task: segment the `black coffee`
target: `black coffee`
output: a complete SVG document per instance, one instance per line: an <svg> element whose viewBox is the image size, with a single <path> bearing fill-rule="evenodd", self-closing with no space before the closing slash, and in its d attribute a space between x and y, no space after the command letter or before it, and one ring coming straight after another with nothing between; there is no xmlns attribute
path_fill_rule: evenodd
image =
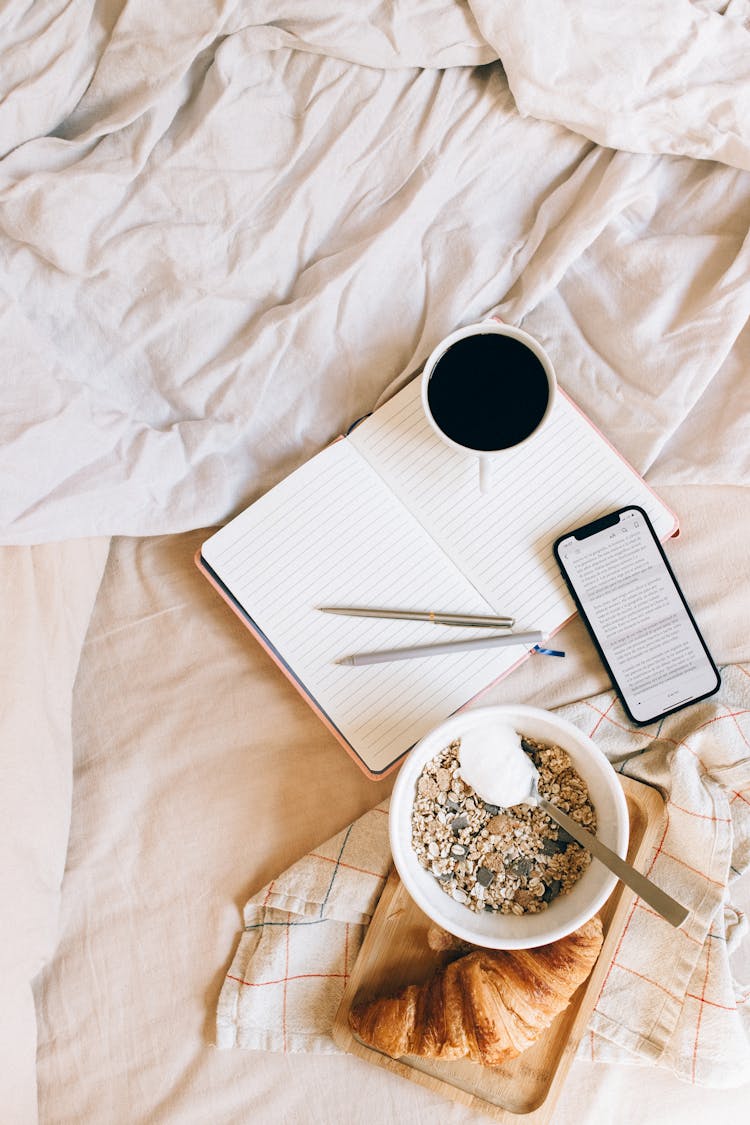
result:
<svg viewBox="0 0 750 1125"><path fill-rule="evenodd" d="M427 395L429 407L435 422L447 437L466 448L488 451L512 447L530 435L542 419L549 401L549 388L544 366L528 347L514 338L492 333L484 333L463 338L452 345L437 362L429 379Z"/></svg>

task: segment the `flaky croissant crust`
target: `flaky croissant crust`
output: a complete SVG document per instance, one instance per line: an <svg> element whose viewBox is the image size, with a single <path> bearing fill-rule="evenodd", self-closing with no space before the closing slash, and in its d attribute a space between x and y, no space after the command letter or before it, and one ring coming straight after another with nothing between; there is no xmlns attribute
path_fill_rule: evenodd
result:
<svg viewBox="0 0 750 1125"><path fill-rule="evenodd" d="M533 949L512 951L476 950L441 968L423 985L408 985L394 996L377 998L354 1006L348 1015L351 1028L363 1042L391 1056L414 1055L448 1060L466 1057L485 1066L495 1066L527 1049L566 1007L578 986L589 976L602 945L602 926L598 915L575 932L551 944Z"/></svg>

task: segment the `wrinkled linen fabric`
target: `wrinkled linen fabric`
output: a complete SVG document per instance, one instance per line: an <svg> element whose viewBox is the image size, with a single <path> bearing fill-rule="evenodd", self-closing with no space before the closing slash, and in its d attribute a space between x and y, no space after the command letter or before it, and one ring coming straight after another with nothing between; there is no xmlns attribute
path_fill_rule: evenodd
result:
<svg viewBox="0 0 750 1125"><path fill-rule="evenodd" d="M310 1104L327 1125L380 1125L385 1121L422 1125L476 1121L476 1113L346 1056L213 1050L217 998L241 929L243 905L263 886L390 793L393 777L374 782L363 774L192 564L207 529L199 529L182 535L114 540L85 641L73 695L74 786L57 949L33 989L37 1003L40 1119L55 1125L259 1121L310 1122ZM737 577L746 571L746 528L750 523L750 489L678 485L660 489L665 502L680 515L681 534L665 547L717 663L749 665L750 651ZM640 1125L666 1113L691 1125L715 1119L744 1120L748 1089L723 1091L677 1082L663 1066L642 1068L589 1064L587 1057L574 1063L555 1112L555 1125ZM532 659L487 691L484 702L557 707L604 692L607 675L577 618L557 636L566 660ZM77 576L82 601L91 578L66 543L48 549L72 565L52 584L63 621ZM8 655L15 682L34 686L44 653L31 647L22 661ZM750 981L750 952L746 938L730 956L736 980ZM750 917L748 875L732 885L731 901ZM1 1071L3 1121L14 1121L6 1088L14 1075ZM7 922L13 936L22 919L17 900ZM22 833L14 841L22 865L30 850ZM15 608L16 583L5 587L11 612ZM705 1004L699 1044L712 1021ZM38 773L33 754L21 779ZM590 732L601 717L592 711L585 731ZM16 975L26 972L26 947ZM726 718L706 731L733 724ZM34 784L18 791L28 799Z"/></svg>
<svg viewBox="0 0 750 1125"><path fill-rule="evenodd" d="M53 959L59 938L63 878L70 825L73 782L73 747L72 724L73 691L86 631L108 555L109 541L102 539L4 549L0 554L0 602L3 608L3 643L0 652L0 684L2 688L0 759L0 927L0 1039L2 1119L12 1125L34 1125L37 1119L36 1074L37 1027L33 984Z"/></svg>
<svg viewBox="0 0 750 1125"><path fill-rule="evenodd" d="M505 66L518 108L522 114L558 122L606 146L632 152L674 154L721 161L735 167L750 170L750 149L747 123L750 115L750 7L746 0L728 3L687 0L638 0L620 7L604 0L530 1L518 5L511 0L469 0L483 35L496 49Z"/></svg>
<svg viewBox="0 0 750 1125"><path fill-rule="evenodd" d="M620 14L600 2L497 3L449 0L333 6L321 0L200 4L53 3L9 3L0 17L0 539L17 544L90 535L166 533L223 522L305 460L417 371L437 341L457 326L496 313L538 335L548 347L562 384L638 469L659 481L744 482L748 466L747 339L741 334L750 313L748 5L637 2ZM730 428L718 450L704 441L703 420Z"/></svg>

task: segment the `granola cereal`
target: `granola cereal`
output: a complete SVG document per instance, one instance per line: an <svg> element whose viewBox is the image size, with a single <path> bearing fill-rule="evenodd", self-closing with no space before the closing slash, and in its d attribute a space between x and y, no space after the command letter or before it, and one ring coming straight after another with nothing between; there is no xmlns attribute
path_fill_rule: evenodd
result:
<svg viewBox="0 0 750 1125"><path fill-rule="evenodd" d="M487 803L459 776L459 740L454 741L425 765L418 779L412 814L412 846L421 865L433 874L447 894L476 912L484 910L520 915L545 910L554 898L569 891L591 862L591 855L537 807L521 804L504 809ZM538 770L538 791L590 831L596 832L596 816L585 781L576 771L567 752L558 746L523 737L520 743Z"/></svg>

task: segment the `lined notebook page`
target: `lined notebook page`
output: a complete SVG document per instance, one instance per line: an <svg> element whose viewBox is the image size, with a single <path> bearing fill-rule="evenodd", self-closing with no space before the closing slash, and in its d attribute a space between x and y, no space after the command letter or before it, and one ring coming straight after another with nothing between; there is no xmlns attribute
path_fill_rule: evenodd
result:
<svg viewBox="0 0 750 1125"><path fill-rule="evenodd" d="M498 649L359 667L336 665L335 658L357 652L475 636L475 631L410 622L354 618L322 614L314 608L322 604L441 610L479 614L491 612L489 606L347 440L337 442L296 471L203 544L202 555L341 734L372 771L385 769L435 724L457 709L524 655L529 646Z"/></svg>
<svg viewBox="0 0 750 1125"><path fill-rule="evenodd" d="M575 610L552 554L553 541L560 535L593 518L630 503L640 504L650 515L660 539L675 530L675 518L631 467L616 453L563 394L559 394L548 423L534 439L496 460L490 493L479 492L477 459L444 444L425 420L420 400L420 379L416 379L355 429L349 438L495 610L517 617L516 628L556 630Z"/></svg>

